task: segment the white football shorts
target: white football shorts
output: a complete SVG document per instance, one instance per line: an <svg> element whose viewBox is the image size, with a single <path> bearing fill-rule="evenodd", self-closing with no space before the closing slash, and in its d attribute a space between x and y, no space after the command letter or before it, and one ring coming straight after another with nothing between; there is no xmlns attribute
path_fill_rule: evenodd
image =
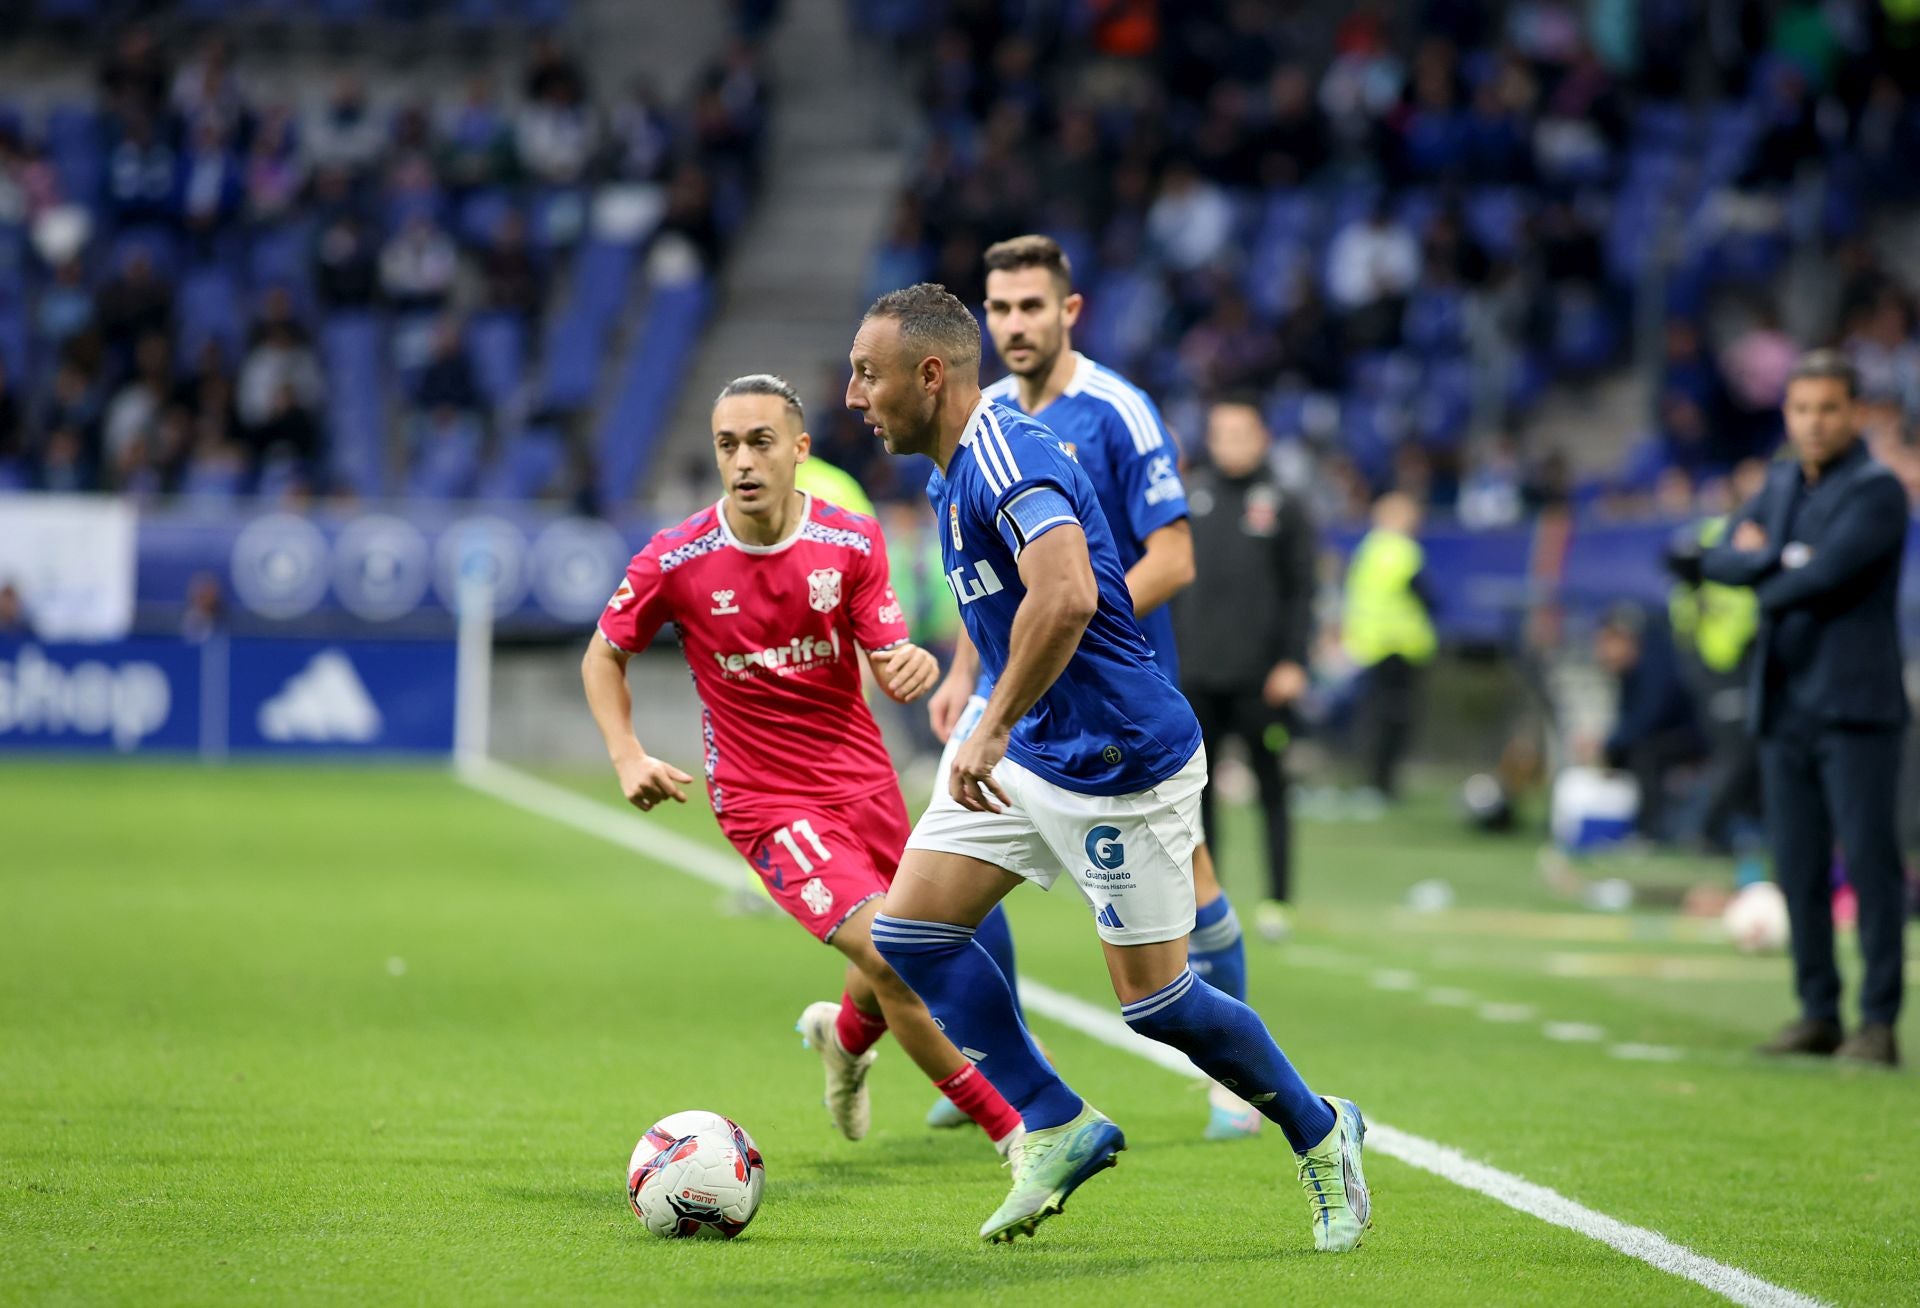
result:
<svg viewBox="0 0 1920 1308"><path fill-rule="evenodd" d="M1156 943L1188 936L1194 927L1193 854L1201 839L1200 798L1208 776L1204 748L1198 749L1178 773L1146 791L1116 796L1089 795L1061 788L1010 759L1003 759L992 775L1013 803L1003 813L970 812L953 799L947 785L953 756L979 720L986 703L976 696L969 704L945 750L935 794L907 841L907 848L959 854L990 862L1049 891L1064 868L1092 907L1100 938L1116 945Z"/></svg>

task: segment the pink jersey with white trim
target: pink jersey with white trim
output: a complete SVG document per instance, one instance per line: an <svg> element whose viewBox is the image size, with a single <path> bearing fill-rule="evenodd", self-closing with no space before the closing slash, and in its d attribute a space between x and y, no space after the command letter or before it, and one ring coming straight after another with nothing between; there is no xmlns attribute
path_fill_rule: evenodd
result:
<svg viewBox="0 0 1920 1308"><path fill-rule="evenodd" d="M627 576L599 620L601 637L628 653L643 651L664 624L675 624L703 706L706 777L716 813L775 799L837 804L898 784L876 723L863 697L857 647L877 651L908 638L904 616L890 584L885 544L876 521L811 496L798 529L780 544L760 548L735 539L718 506L700 511L675 528L658 533L630 563Z"/></svg>

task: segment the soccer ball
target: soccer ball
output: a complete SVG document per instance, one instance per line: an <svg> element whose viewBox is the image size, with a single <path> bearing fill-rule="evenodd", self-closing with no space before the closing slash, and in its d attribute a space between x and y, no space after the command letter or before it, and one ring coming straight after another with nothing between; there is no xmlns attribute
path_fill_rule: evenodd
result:
<svg viewBox="0 0 1920 1308"><path fill-rule="evenodd" d="M716 1113L692 1110L669 1115L653 1125L638 1142L629 1161L628 1188L630 1203L638 1219L654 1234L666 1238L714 1237L731 1239L745 1229L760 1205L764 1186L764 1162L751 1137L739 1125Z"/></svg>
<svg viewBox="0 0 1920 1308"><path fill-rule="evenodd" d="M1789 920L1784 899L1778 887L1770 881L1759 881L1740 889L1728 904L1723 915L1723 925L1737 949L1746 953L1778 952L1786 946L1789 936Z"/></svg>

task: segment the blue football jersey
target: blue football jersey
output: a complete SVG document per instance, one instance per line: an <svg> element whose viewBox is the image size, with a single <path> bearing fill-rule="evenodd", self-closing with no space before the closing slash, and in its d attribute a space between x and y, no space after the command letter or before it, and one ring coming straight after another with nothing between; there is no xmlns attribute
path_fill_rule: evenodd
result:
<svg viewBox="0 0 1920 1308"><path fill-rule="evenodd" d="M1007 756L1057 786L1088 795L1119 795L1148 789L1178 772L1201 745L1198 723L1190 707L1160 666L1134 618L1123 567L1092 481L1051 430L1015 410L984 399L970 417L966 434L944 474L936 471L927 485L939 528L946 576L987 676L997 678L1005 667L1014 615L1026 593L1017 562L1024 544L1060 524L1077 523L1085 533L1099 594L1096 612L1066 668L1011 732ZM1046 491L1064 498L1065 508L1040 520L1021 504L1057 503Z"/></svg>
<svg viewBox="0 0 1920 1308"><path fill-rule="evenodd" d="M1067 446L1090 477L1110 529L1123 571L1132 569L1144 555L1146 538L1155 530L1189 517L1175 449L1153 400L1119 374L1076 352L1075 370L1064 392L1035 416ZM1170 606L1164 605L1137 620L1168 679L1178 682L1178 658ZM1015 379L1008 376L985 390L988 397L1021 412ZM991 684L983 679L981 694L987 694Z"/></svg>

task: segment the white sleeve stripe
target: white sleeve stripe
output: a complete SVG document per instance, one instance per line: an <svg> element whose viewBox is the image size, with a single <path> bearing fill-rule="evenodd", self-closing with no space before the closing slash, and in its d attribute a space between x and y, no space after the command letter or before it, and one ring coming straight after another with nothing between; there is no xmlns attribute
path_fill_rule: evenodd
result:
<svg viewBox="0 0 1920 1308"><path fill-rule="evenodd" d="M1115 378L1096 372L1088 389L1108 402L1120 416L1130 432L1136 453L1148 453L1164 444L1159 425L1140 396Z"/></svg>
<svg viewBox="0 0 1920 1308"><path fill-rule="evenodd" d="M991 443L995 445L1010 475L1009 485L1020 480L1022 475L997 418L989 407L984 415L991 432Z"/></svg>
<svg viewBox="0 0 1920 1308"><path fill-rule="evenodd" d="M1151 411L1141 397L1117 377L1096 373L1088 389L1109 403L1128 428L1137 453L1148 453L1164 444L1160 428Z"/></svg>
<svg viewBox="0 0 1920 1308"><path fill-rule="evenodd" d="M971 444L978 458L983 477L996 496L1010 487L1012 483L998 464L996 455L991 446L986 425L983 423L975 429Z"/></svg>

